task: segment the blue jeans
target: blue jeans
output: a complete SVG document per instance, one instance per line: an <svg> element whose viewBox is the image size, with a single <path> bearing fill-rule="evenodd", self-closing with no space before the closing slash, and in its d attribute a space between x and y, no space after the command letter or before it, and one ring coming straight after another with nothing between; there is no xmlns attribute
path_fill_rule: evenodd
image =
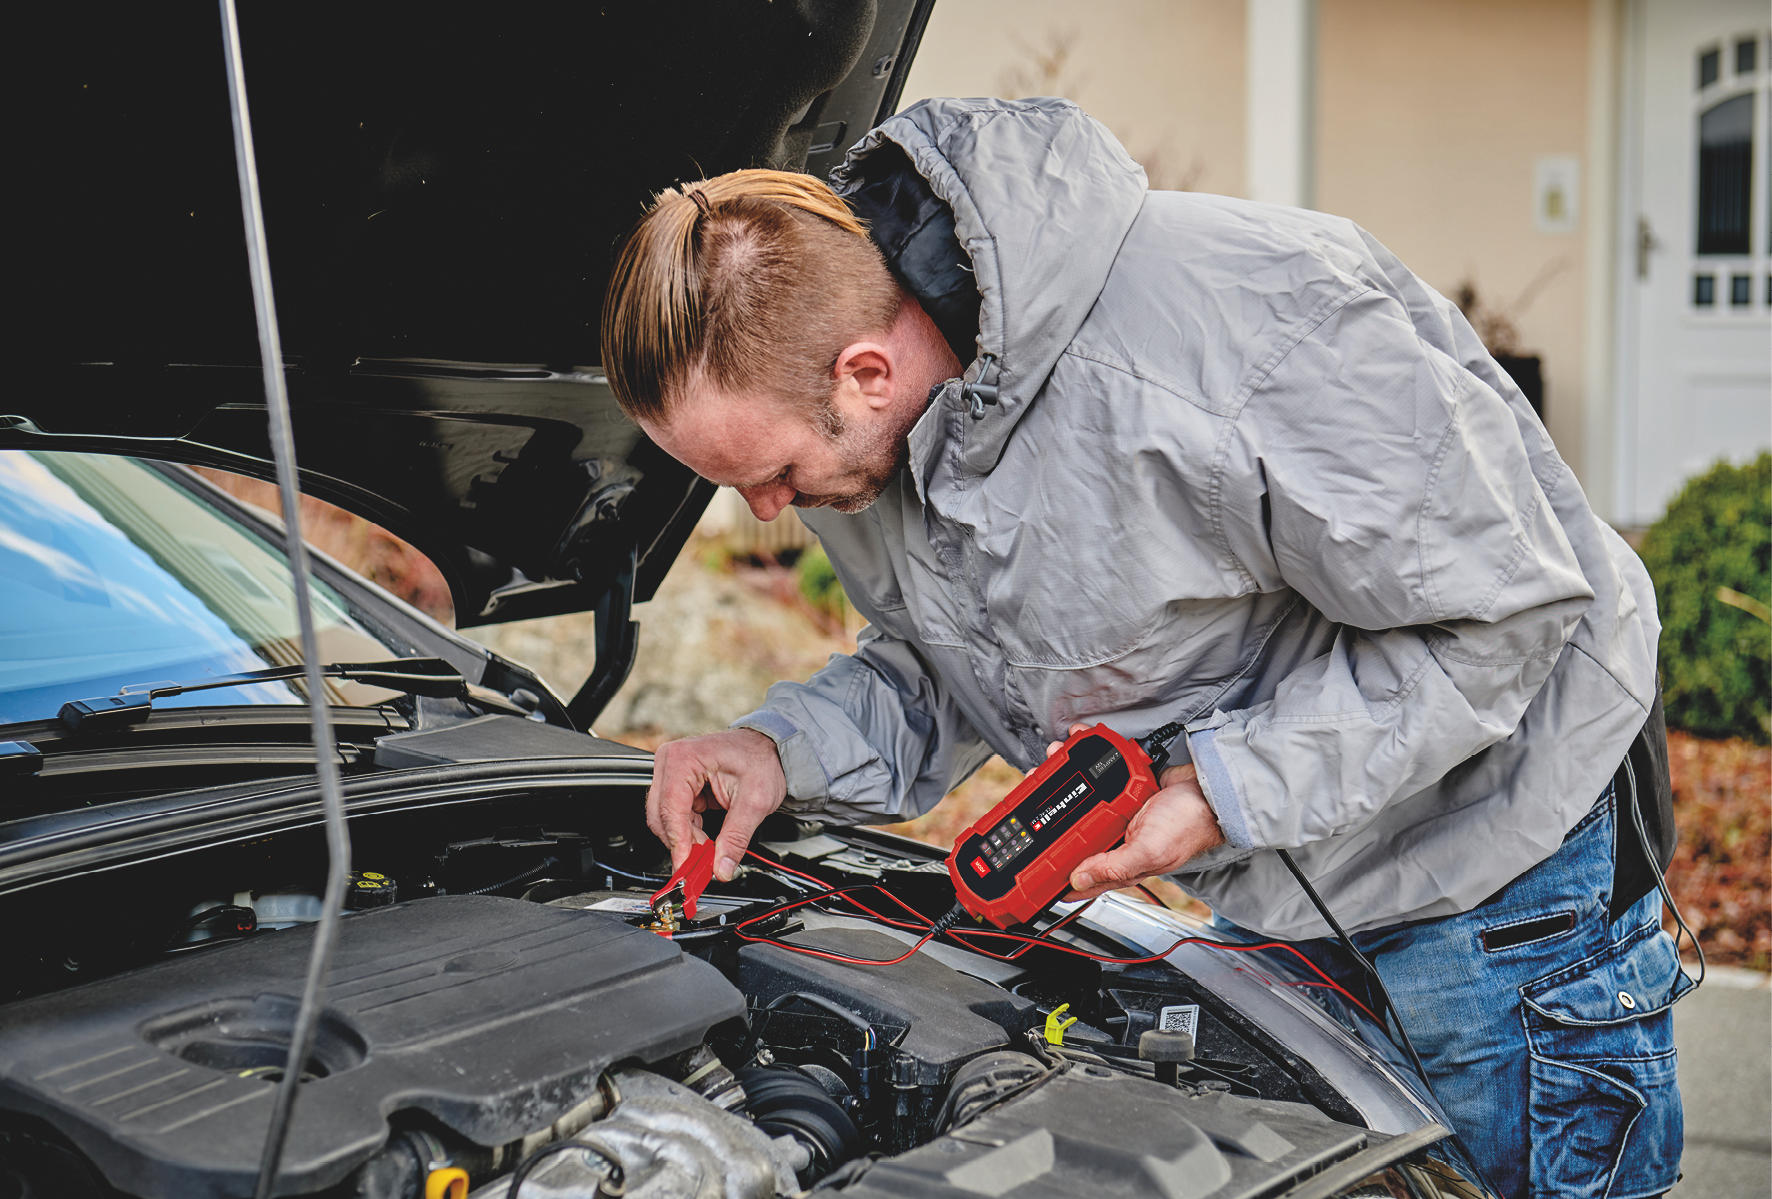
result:
<svg viewBox="0 0 1772 1199"><path fill-rule="evenodd" d="M1629 1199L1662 1194L1676 1181L1683 1143L1682 1105L1677 1086L1670 1006L1694 985L1680 967L1673 941L1660 927L1661 899L1653 890L1613 922L1609 914L1617 807L1610 785L1557 851L1478 907L1458 915L1355 934L1353 940L1377 967L1428 1072L1436 1096L1476 1163L1502 1197L1583 1196ZM1304 942L1299 947L1357 995L1371 994L1361 971L1335 940Z"/></svg>

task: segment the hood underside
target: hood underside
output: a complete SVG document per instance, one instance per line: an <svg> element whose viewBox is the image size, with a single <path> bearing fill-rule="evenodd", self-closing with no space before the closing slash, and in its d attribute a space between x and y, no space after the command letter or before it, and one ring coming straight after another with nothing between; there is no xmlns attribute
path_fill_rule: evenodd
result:
<svg viewBox="0 0 1772 1199"><path fill-rule="evenodd" d="M674 182L754 164L824 172L870 124L892 111L932 0L750 0L684 5L633 3L464 14L418 6L245 6L241 37L304 489L377 521L434 559L451 582L459 623L467 626L649 598L711 492L622 419L595 365L600 301L614 253L651 193ZM12 78L23 120L26 242L16 289L33 300L15 328L12 384L0 400L0 445L99 449L271 476L218 19L214 9L63 6L43 15L50 28Z"/></svg>

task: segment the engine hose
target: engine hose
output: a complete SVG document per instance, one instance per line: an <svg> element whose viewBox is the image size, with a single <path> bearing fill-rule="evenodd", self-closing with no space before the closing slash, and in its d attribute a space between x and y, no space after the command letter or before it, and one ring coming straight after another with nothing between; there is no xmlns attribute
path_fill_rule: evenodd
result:
<svg viewBox="0 0 1772 1199"><path fill-rule="evenodd" d="M954 1074L946 1099L936 1119L935 1128L943 1132L966 1123L1002 1101L1025 1090L1033 1083L1053 1073L1055 1068L1028 1054L1010 1050L1000 1050L983 1054L969 1061Z"/></svg>

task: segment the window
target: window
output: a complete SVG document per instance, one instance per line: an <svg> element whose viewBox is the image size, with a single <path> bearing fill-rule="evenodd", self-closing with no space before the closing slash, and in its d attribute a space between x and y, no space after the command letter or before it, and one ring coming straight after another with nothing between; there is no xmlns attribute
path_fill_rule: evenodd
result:
<svg viewBox="0 0 1772 1199"><path fill-rule="evenodd" d="M1701 53L1698 62L1698 77L1697 86L1700 91L1716 82L1720 73L1720 49L1711 49Z"/></svg>
<svg viewBox="0 0 1772 1199"><path fill-rule="evenodd" d="M1751 196L1752 150L1754 107L1752 93L1730 97L1702 111L1699 117L1697 248L1698 255L1745 255L1749 253L1749 216Z"/></svg>
<svg viewBox="0 0 1772 1199"><path fill-rule="evenodd" d="M0 722L50 719L67 700L112 694L125 685L204 679L298 661L293 585L282 549L176 469L120 457L63 451L0 450ZM385 642L357 617L348 597L316 578L308 583L321 642L344 660L377 660L405 652ZM266 682L166 699L165 707L303 703L299 682ZM377 703L388 693L352 697L351 687L327 687L333 703Z"/></svg>

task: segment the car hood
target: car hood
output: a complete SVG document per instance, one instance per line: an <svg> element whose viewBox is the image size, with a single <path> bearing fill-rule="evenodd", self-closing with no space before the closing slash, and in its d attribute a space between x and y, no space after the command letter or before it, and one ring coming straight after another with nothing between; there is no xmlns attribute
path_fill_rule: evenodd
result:
<svg viewBox="0 0 1772 1199"><path fill-rule="evenodd" d="M621 628L629 601L650 597L713 490L652 446L619 412L596 364L600 300L614 253L651 192L680 180L756 164L824 172L867 127L892 111L932 0L750 0L692 5L543 6L533 10L437 10L424 6L245 6L242 41L303 487L408 539L443 569L464 626L599 607ZM0 401L0 445L102 449L272 476L216 11L71 5L43 15L51 26L12 82L24 106L22 262L14 294L33 296L9 357L11 382Z"/></svg>

